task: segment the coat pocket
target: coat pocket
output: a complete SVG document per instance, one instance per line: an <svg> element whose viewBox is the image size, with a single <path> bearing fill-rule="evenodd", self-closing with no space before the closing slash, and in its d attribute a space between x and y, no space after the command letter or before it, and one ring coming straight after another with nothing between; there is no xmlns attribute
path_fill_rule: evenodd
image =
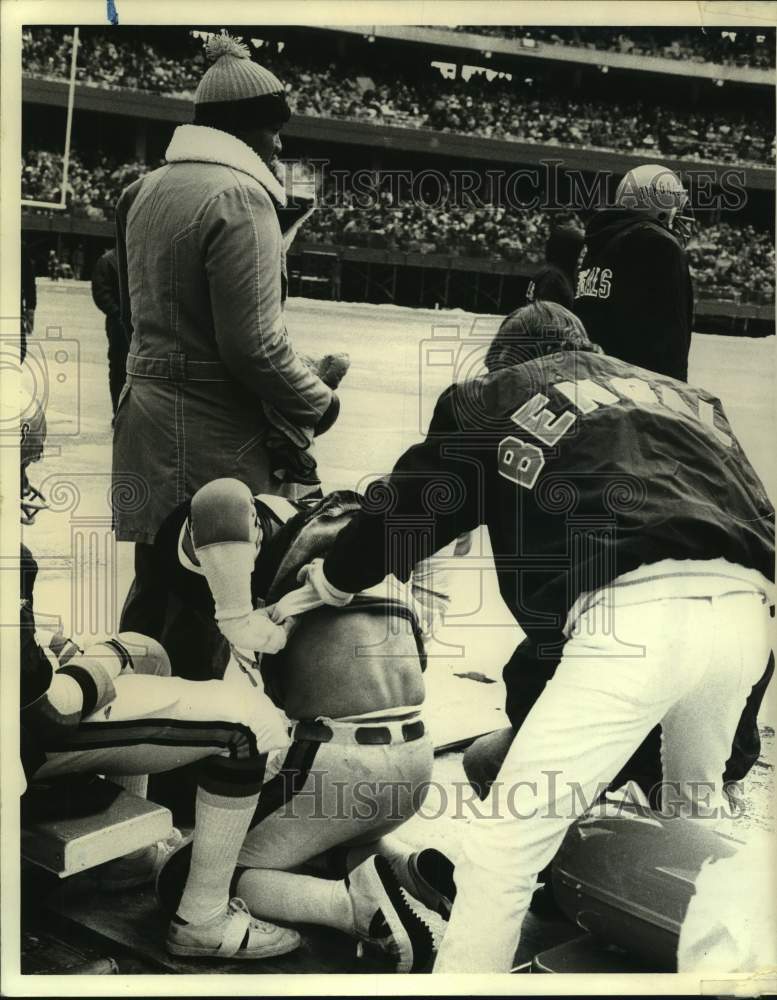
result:
<svg viewBox="0 0 777 1000"><path fill-rule="evenodd" d="M129 382L125 381L120 393L117 403L116 414L115 416L117 416L129 394L131 386Z"/></svg>
<svg viewBox="0 0 777 1000"><path fill-rule="evenodd" d="M236 450L234 454L234 461L239 464L246 456L250 452L258 446L263 445L269 429L265 427L251 437Z"/></svg>

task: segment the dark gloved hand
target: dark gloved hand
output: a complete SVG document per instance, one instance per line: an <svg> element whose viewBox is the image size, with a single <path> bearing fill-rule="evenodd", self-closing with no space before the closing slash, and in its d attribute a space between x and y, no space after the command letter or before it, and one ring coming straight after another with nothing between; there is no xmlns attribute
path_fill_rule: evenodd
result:
<svg viewBox="0 0 777 1000"><path fill-rule="evenodd" d="M331 401L327 409L316 426L314 432L314 436L319 436L329 430L338 418L340 410L340 403L339 398L335 392L333 392Z"/></svg>

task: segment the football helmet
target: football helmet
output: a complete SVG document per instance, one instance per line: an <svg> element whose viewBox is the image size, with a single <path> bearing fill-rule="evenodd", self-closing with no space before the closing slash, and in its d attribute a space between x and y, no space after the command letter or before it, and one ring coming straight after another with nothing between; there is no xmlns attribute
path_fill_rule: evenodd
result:
<svg viewBox="0 0 777 1000"><path fill-rule="evenodd" d="M684 245L692 235L695 222L690 206L689 196L677 174L660 164L644 164L627 172L618 185L615 196L616 207L643 212L679 237Z"/></svg>
<svg viewBox="0 0 777 1000"><path fill-rule="evenodd" d="M43 409L37 401L33 401L29 412L22 415L20 423L20 455L21 523L27 525L33 524L37 513L48 508L48 503L44 495L28 481L27 470L29 465L40 460L43 454L47 431L45 416Z"/></svg>

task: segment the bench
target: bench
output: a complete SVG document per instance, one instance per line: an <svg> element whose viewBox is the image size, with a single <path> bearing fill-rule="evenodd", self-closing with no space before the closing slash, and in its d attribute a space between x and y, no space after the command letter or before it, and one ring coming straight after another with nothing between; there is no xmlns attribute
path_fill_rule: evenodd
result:
<svg viewBox="0 0 777 1000"><path fill-rule="evenodd" d="M521 970L535 973L556 974L653 973L657 971L655 967L618 948L599 941L591 934L586 934L547 949L536 955L526 969Z"/></svg>
<svg viewBox="0 0 777 1000"><path fill-rule="evenodd" d="M31 786L21 800L21 849L22 859L64 879L150 845L169 836L172 830L172 814L168 809L129 793L119 786L102 778L91 777L63 780Z"/></svg>

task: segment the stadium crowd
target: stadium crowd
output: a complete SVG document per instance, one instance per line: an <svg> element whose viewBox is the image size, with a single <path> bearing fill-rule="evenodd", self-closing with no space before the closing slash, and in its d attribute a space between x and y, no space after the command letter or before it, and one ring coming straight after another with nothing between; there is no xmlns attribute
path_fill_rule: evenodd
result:
<svg viewBox="0 0 777 1000"><path fill-rule="evenodd" d="M596 99L570 100L568 92L549 92L532 79L521 81L485 72L450 80L431 64L421 76L398 78L394 67L375 62L346 72L335 63L317 62L311 53L307 65L261 47L261 60L287 83L290 108L300 115L349 119L525 142L651 154L725 163L760 164L775 162L773 117L752 108L745 112L693 111L637 102L608 102ZM192 95L203 68L200 40L189 36L186 58L166 56L144 40L129 39L118 45L101 33L85 32L82 36L77 75L83 83L169 94ZM60 78L68 74L72 37L54 29L37 29L24 33L24 70L33 75Z"/></svg>
<svg viewBox="0 0 777 1000"><path fill-rule="evenodd" d="M601 51L611 51L628 54L759 68L770 68L775 66L774 29L726 30L718 27L681 33L675 28L609 28L605 27L561 26L552 27L507 25L456 25L454 31L519 40L529 49L541 44L572 46Z"/></svg>
<svg viewBox="0 0 777 1000"><path fill-rule="evenodd" d="M547 235L547 216L536 210L517 212L498 205L457 204L449 202L434 207L411 201L395 204L386 196L374 200L367 209L360 209L358 199L346 190L336 204L328 203L326 194L317 212L309 219L301 233L301 241L343 246L381 248L408 253L503 259L516 262L541 260ZM555 212L556 221L562 221L560 214ZM563 222L572 214L566 213Z"/></svg>
<svg viewBox="0 0 777 1000"><path fill-rule="evenodd" d="M189 46L186 60L181 61L163 54L148 42L137 37L123 36L120 43L116 43L111 34L81 29L79 33L77 80L83 83L168 94L187 93L193 92L205 66L205 60L200 43ZM23 72L48 78L59 79L70 75L73 34L58 28L36 28L23 31Z"/></svg>
<svg viewBox="0 0 777 1000"><path fill-rule="evenodd" d="M77 151L71 151L68 170L66 202L70 214L77 217L99 220L112 217L115 203L123 188L155 166L140 162L123 163L105 153L96 153L84 160ZM61 196L62 174L62 156L46 150L39 149L25 152L22 170L22 198L39 201L59 202Z"/></svg>
<svg viewBox="0 0 777 1000"><path fill-rule="evenodd" d="M748 302L769 303L774 302L774 280L775 260L774 241L771 234L760 231L751 226L737 227L724 222L698 230L688 249L690 264L697 295L715 299L737 299Z"/></svg>
<svg viewBox="0 0 777 1000"><path fill-rule="evenodd" d="M452 200L433 207L411 200L395 202L385 189L364 208L359 196L339 184L323 190L318 209L300 231L299 242L340 246L382 248L406 253L437 254L507 260L514 262L539 262L542 258L551 216L538 210L522 210L491 204L463 204ZM766 303L774 301L774 245L770 232L723 223L701 227L688 248L696 286L708 296ZM67 194L68 209L73 216L95 219L112 218L114 204L123 188L157 164L120 163L102 152L86 159L73 151L70 161ZM26 153L22 174L22 197L39 201L59 201L61 186L61 157L47 150L33 150ZM553 212L552 221L557 224L568 221L571 213Z"/></svg>

